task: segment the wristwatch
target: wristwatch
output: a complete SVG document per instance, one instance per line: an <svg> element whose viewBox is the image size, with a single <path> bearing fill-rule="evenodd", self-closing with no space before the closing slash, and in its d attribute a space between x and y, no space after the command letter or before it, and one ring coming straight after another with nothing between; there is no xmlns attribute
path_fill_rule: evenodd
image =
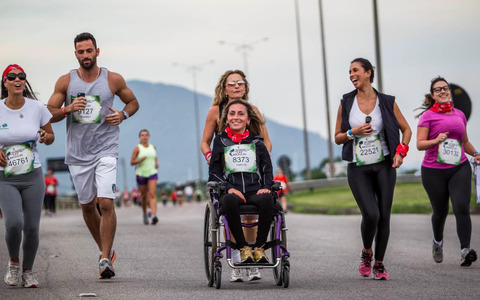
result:
<svg viewBox="0 0 480 300"><path fill-rule="evenodd" d="M124 111L120 111L122 112L124 116L124 120L128 118L129 116L128 112Z"/></svg>
<svg viewBox="0 0 480 300"><path fill-rule="evenodd" d="M354 136L351 129L349 129L346 133L347 137L349 140L353 140L354 138Z"/></svg>

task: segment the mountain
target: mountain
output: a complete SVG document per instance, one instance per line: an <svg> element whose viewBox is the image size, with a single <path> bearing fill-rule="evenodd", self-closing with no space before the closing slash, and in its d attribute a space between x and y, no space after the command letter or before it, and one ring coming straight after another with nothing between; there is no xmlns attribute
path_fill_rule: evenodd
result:
<svg viewBox="0 0 480 300"><path fill-rule="evenodd" d="M138 134L141 129L147 129L150 133L150 142L156 146L160 166L158 174L160 182L183 182L198 179L198 156L200 152L194 129L195 125L193 97L192 91L178 86L159 83L151 83L135 80L127 82L139 101L141 107L135 115L123 122L120 126L119 167L117 177L118 186L123 190L124 186L130 189L135 185L134 168L130 166L130 159L133 149L138 143ZM272 159L275 168L279 156L286 155L292 160L291 169L296 172L305 168L305 161L303 139L303 131L271 120L267 119L267 126L273 146ZM45 167L47 158L63 157L65 153L65 121L52 124L56 138L55 143L50 146L39 145L39 150ZM310 163L312 168L318 165L328 154L327 140L317 134L309 132ZM200 139L208 110L211 105L212 96L198 94L199 108L199 129ZM202 155L201 163L203 179L207 179L208 167ZM114 107L120 111L123 107L123 103L117 98ZM68 181L68 175L57 173L58 180ZM68 183L59 187L67 190L72 186ZM336 156L340 153L340 148L335 145L334 150Z"/></svg>

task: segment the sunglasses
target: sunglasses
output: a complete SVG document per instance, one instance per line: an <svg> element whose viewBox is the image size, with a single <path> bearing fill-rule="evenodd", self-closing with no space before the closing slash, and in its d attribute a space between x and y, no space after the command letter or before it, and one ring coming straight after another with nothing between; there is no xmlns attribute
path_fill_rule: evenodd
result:
<svg viewBox="0 0 480 300"><path fill-rule="evenodd" d="M26 80L26 74L22 72L20 73L8 73L5 78L10 81L14 81L17 77L21 80Z"/></svg>
<svg viewBox="0 0 480 300"><path fill-rule="evenodd" d="M442 87L438 87L433 89L434 92L439 93L443 90L444 91L446 92L450 90L449 86L446 86Z"/></svg>
<svg viewBox="0 0 480 300"><path fill-rule="evenodd" d="M233 87L237 84L239 85L237 86L243 86L246 82L242 80L237 81L235 82L236 81L227 82L227 84L228 86Z"/></svg>

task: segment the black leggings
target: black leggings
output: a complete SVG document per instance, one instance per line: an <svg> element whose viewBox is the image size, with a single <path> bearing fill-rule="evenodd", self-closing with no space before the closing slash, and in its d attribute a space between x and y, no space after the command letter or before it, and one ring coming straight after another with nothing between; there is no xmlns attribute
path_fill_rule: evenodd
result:
<svg viewBox="0 0 480 300"><path fill-rule="evenodd" d="M442 241L445 222L449 211L449 198L451 198L453 212L456 219L457 232L460 242L461 248L469 248L472 227L469 209L470 208L471 188L471 169L468 160L460 165L449 169L438 169L423 167L421 168L422 182L432 205L433 213L431 219L435 241Z"/></svg>
<svg viewBox="0 0 480 300"><path fill-rule="evenodd" d="M372 248L373 241L375 237L375 260L383 261L387 246L390 232L390 216L396 177L396 170L392 167L390 159L388 155L383 162L370 165L358 166L351 162L348 166L348 182L358 206L362 214L361 232L364 248L368 249Z"/></svg>
<svg viewBox="0 0 480 300"><path fill-rule="evenodd" d="M273 200L270 193L256 195L256 191L251 193L244 194L248 205L253 205L257 206L259 210L258 223L258 229L255 247L263 247L267 240L268 235L273 216ZM221 203L231 231L236 241L237 246L239 249L248 245L244 237L239 211L239 207L244 204L243 200L235 194L226 194L221 197Z"/></svg>

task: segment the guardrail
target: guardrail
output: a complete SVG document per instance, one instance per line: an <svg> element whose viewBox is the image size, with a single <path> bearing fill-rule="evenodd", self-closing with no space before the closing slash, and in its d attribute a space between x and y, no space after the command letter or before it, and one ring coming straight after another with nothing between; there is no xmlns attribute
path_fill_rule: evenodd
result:
<svg viewBox="0 0 480 300"><path fill-rule="evenodd" d="M346 185L348 184L347 177L336 177L338 178L333 178L312 180L298 181L290 183L290 187L292 191L311 190L316 188L329 187L331 186ZM421 182L421 176L412 174L397 174L397 182Z"/></svg>

